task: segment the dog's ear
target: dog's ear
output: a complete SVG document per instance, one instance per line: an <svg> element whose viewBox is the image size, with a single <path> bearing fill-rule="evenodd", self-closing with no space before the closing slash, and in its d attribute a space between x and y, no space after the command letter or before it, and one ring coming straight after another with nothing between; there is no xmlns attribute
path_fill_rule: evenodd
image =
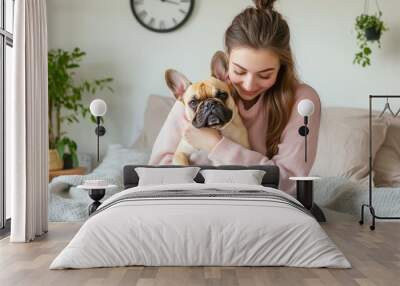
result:
<svg viewBox="0 0 400 286"><path fill-rule="evenodd" d="M228 60L226 54L222 51L217 51L212 58L211 63L211 75L216 78L223 81L226 81L228 76Z"/></svg>
<svg viewBox="0 0 400 286"><path fill-rule="evenodd" d="M177 71L172 69L168 69L165 73L165 78L167 85L173 93L175 95L176 99L181 100L183 95L187 89L192 83L182 74Z"/></svg>

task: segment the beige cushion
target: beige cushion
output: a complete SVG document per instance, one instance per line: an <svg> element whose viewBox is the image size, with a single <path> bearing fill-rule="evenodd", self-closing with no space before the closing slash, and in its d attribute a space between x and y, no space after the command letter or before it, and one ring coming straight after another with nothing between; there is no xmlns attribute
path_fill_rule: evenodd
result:
<svg viewBox="0 0 400 286"><path fill-rule="evenodd" d="M369 115L368 110L364 109L333 107L328 108L323 108L321 114L321 121L316 159L310 174L325 177L337 176L344 177L363 184L368 183L369 161ZM388 122L385 118L380 118L374 117L372 122L373 138L372 147L373 157L383 144L387 130Z"/></svg>
<svg viewBox="0 0 400 286"><path fill-rule="evenodd" d="M153 145L157 137L159 132L176 100L173 96L168 96L150 95L148 99L146 108L144 116L144 120L143 129L137 140L135 142L132 147L138 149L151 151Z"/></svg>
<svg viewBox="0 0 400 286"><path fill-rule="evenodd" d="M377 187L400 187L400 118L390 118L389 116L390 124L386 136L386 138L381 148L376 155L373 170L374 168L374 180Z"/></svg>

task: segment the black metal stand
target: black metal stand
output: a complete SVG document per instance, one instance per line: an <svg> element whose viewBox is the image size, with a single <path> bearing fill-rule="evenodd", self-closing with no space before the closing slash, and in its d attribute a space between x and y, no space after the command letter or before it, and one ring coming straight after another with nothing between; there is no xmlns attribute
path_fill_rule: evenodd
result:
<svg viewBox="0 0 400 286"><path fill-rule="evenodd" d="M369 208L370 212L372 216L372 225L370 225L370 230L375 230L375 219L383 219L381 220L390 219L400 219L400 217L384 217L376 215L375 210L373 206L372 195L372 165L373 161L372 154L372 102L373 98L387 98L385 99L394 98L400 98L400 95L369 95L369 137L370 135L369 142L369 203L367 204L362 204L361 209L361 218L359 222L360 225L363 225L364 221L364 209L365 207Z"/></svg>
<svg viewBox="0 0 400 286"><path fill-rule="evenodd" d="M88 207L89 215L90 216L101 204L100 200L104 197L106 189L90 189L88 190L89 196L94 202Z"/></svg>
<svg viewBox="0 0 400 286"><path fill-rule="evenodd" d="M102 117L98 116L96 118L97 127L96 125L95 133L97 136L97 160L99 163L99 137L104 135L106 132L106 130L104 126L100 125L101 123L101 118Z"/></svg>
<svg viewBox="0 0 400 286"><path fill-rule="evenodd" d="M301 136L305 137L305 162L307 162L307 136L309 133L309 128L307 127L308 123L308 116L305 116L304 119L304 125L299 128L298 132Z"/></svg>
<svg viewBox="0 0 400 286"><path fill-rule="evenodd" d="M313 200L313 181L311 180L296 180L296 184L297 200L301 202L304 206L306 208L311 212L318 222L326 222L326 218L324 214L320 208Z"/></svg>

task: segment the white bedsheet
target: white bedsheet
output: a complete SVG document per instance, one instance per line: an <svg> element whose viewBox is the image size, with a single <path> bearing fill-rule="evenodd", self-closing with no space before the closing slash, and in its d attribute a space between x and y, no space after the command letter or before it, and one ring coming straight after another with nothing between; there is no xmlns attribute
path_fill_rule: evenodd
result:
<svg viewBox="0 0 400 286"><path fill-rule="evenodd" d="M233 266L283 266L349 268L350 264L313 217L290 205L261 199L231 198L199 198L170 198L124 201L111 206L89 218L67 246L50 265L50 269L103 267L135 265L158 266L192 266L196 265ZM278 190L261 186L250 185L214 184L193 184L135 187L119 193L106 200L100 208L121 197L133 192L161 190L201 190L205 188L217 188L221 190L262 190L283 196L297 202L294 198Z"/></svg>

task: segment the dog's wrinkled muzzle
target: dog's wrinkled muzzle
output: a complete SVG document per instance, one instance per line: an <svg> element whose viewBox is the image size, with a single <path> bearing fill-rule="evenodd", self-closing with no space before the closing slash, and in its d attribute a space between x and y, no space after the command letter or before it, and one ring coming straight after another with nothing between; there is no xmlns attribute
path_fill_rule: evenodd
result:
<svg viewBox="0 0 400 286"><path fill-rule="evenodd" d="M197 128L212 127L222 126L231 120L233 113L230 109L226 108L220 101L212 100L207 100L202 103L199 107L198 111L192 122L193 126Z"/></svg>

